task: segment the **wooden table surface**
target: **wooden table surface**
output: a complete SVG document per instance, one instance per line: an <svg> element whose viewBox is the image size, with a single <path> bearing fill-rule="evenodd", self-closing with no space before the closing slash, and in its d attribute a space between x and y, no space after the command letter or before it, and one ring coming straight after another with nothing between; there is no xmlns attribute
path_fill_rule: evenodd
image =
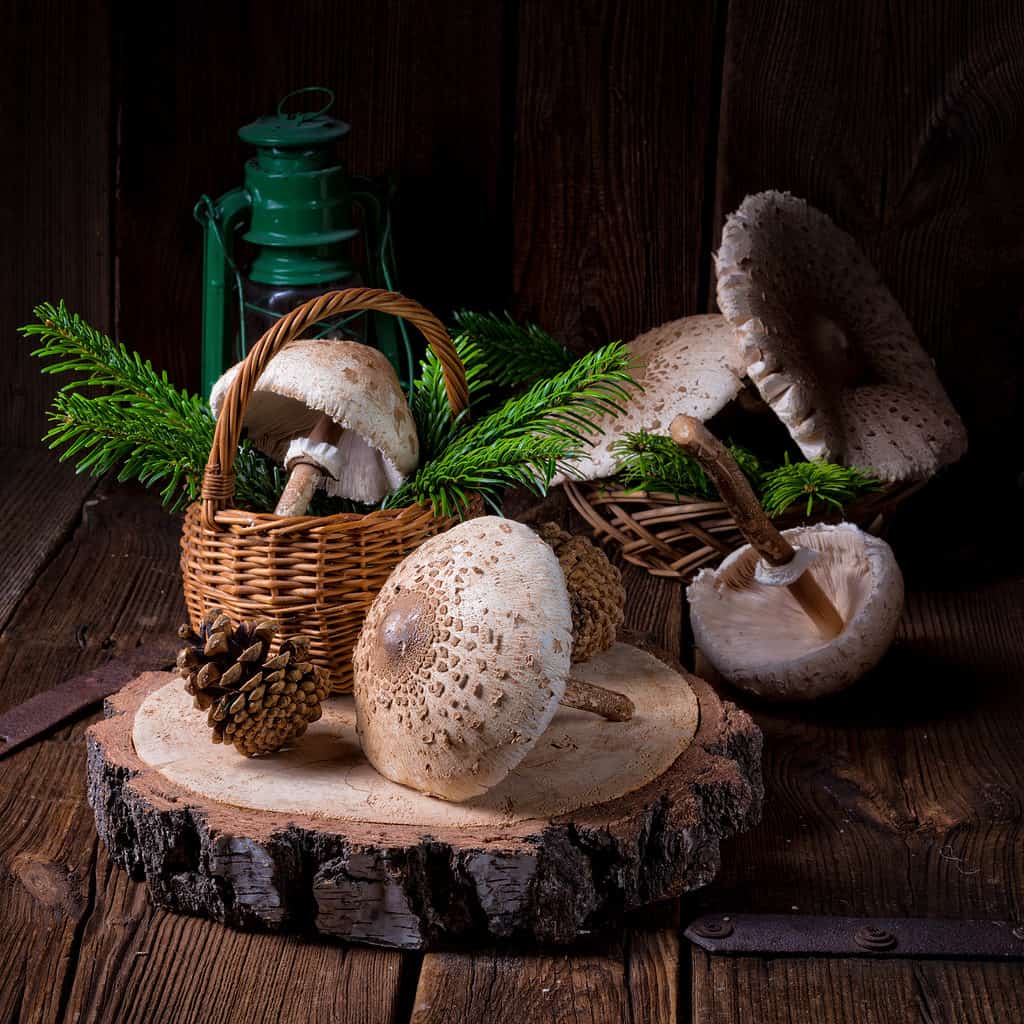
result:
<svg viewBox="0 0 1024 1024"><path fill-rule="evenodd" d="M957 588L912 588L898 642L881 669L847 695L813 709L753 711L766 735L764 823L755 832L725 845L723 867L716 885L677 904L658 907L570 951L478 947L419 955L288 936L242 934L208 922L152 910L144 888L110 865L95 835L84 787L84 718L0 762L0 1022L199 1022L525 1022L529 1021L644 1022L1008 1022L1024 1020L1024 964L1004 962L713 957L681 940L679 927L702 910L1024 919L1024 831L1022 827L1024 580L1015 579ZM184 618L177 566L178 522L139 492L77 478L45 452L9 452L0 490L0 543L6 570L0 582L0 710L105 661ZM684 608L681 587L628 570L629 622L671 651L681 651Z"/></svg>

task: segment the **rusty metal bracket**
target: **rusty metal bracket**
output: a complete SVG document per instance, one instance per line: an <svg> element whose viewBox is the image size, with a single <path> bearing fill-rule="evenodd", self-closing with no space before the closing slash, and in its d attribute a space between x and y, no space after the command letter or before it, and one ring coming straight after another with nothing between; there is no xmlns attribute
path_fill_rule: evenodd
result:
<svg viewBox="0 0 1024 1024"><path fill-rule="evenodd" d="M1004 921L927 918L864 918L769 914L707 914L693 921L683 933L689 941L709 953L730 955L982 959L1024 959L1024 925Z"/></svg>
<svg viewBox="0 0 1024 1024"><path fill-rule="evenodd" d="M106 697L120 689L141 671L162 669L172 664L178 643L172 635L163 635L110 661L93 670L79 675L57 686L42 692L0 714L0 759L28 744L61 723L97 705Z"/></svg>

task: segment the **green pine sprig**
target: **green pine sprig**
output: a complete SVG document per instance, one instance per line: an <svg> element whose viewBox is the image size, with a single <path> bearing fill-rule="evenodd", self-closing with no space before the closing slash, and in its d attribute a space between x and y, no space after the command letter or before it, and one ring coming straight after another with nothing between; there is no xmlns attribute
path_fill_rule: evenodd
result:
<svg viewBox="0 0 1024 1024"><path fill-rule="evenodd" d="M457 328L452 334L457 346L460 342L472 344L481 355L488 368L488 375L498 389L514 389L566 371L577 359L567 348L534 323L518 324L507 312L503 315L477 313L463 310L455 313L454 318Z"/></svg>
<svg viewBox="0 0 1024 1024"><path fill-rule="evenodd" d="M787 452L782 464L772 469L764 469L755 453L739 445L729 444L728 449L759 497L768 515L774 518L798 502L805 502L805 514L810 517L816 502L824 503L839 511L860 495L881 489L882 481L858 469L820 461L791 461ZM669 493L679 497L686 495L710 499L717 497L717 491L696 460L667 437L642 431L627 434L611 447L619 461L618 480L626 490Z"/></svg>
<svg viewBox="0 0 1024 1024"><path fill-rule="evenodd" d="M787 453L783 464L765 474L761 500L767 514L773 518L799 502L806 501L805 515L810 516L816 502L821 502L839 511L860 495L879 490L883 484L879 479L854 467L843 466L822 461L805 461L791 462Z"/></svg>
<svg viewBox="0 0 1024 1024"><path fill-rule="evenodd" d="M38 322L21 327L21 334L39 341L32 354L44 362L43 373L72 375L58 390L48 415L50 428L43 440L53 449L61 448L60 460L76 459L76 470L98 476L117 468L119 480L137 479L148 487L159 487L162 502L175 511L199 497L204 466L212 446L214 422L205 401L175 387L147 361L68 311L63 301L58 305L42 304L34 310ZM272 507L285 481L277 467L244 441L236 458L236 500L244 507Z"/></svg>
<svg viewBox="0 0 1024 1024"><path fill-rule="evenodd" d="M710 499L716 496L715 488L697 461L668 437L641 430L627 434L612 445L612 451L619 463L618 478L626 490L668 493L680 497L684 495ZM760 461L754 453L738 445L730 444L729 449L734 458L755 488L761 475Z"/></svg>
<svg viewBox="0 0 1024 1024"><path fill-rule="evenodd" d="M442 363L430 348L420 364L420 374L413 382L410 405L416 423L420 446L421 461L433 459L442 452L465 427L470 412L480 405L492 384L491 368L482 349L465 335L457 335L451 340L464 366L469 396L469 407L454 418L448 400Z"/></svg>
<svg viewBox="0 0 1024 1024"><path fill-rule="evenodd" d="M438 514L448 516L464 514L474 494L492 507L498 507L503 491L518 484L544 495L557 469L580 455L596 434L596 421L606 415L621 413L620 403L635 384L628 371L630 353L617 341L579 359L566 370L538 382L522 395L510 399L456 436L440 455L424 463L412 479L385 499L385 508L416 502L433 506Z"/></svg>

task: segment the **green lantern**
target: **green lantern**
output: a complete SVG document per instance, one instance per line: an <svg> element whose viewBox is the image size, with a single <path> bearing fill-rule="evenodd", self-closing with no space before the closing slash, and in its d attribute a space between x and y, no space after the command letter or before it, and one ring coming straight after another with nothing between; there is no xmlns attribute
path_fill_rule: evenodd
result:
<svg viewBox="0 0 1024 1024"><path fill-rule="evenodd" d="M312 86L290 93L279 103L276 114L261 118L239 129L239 137L256 151L244 168L244 185L213 200L203 195L194 212L204 229L202 383L205 394L225 369L237 361L274 321L300 304L327 291L366 284L376 287L395 288L387 197L365 183L357 190L336 154L337 144L349 133L349 125L326 114L335 100L331 90ZM363 313L354 318L317 324L313 333L346 335L375 343L391 361L403 382L408 380L412 370L408 339L400 324L382 314L369 323ZM285 113L285 105L295 96L321 92L327 102L315 111ZM359 241L364 256L358 266L352 251ZM355 227L355 209L362 211L361 228Z"/></svg>

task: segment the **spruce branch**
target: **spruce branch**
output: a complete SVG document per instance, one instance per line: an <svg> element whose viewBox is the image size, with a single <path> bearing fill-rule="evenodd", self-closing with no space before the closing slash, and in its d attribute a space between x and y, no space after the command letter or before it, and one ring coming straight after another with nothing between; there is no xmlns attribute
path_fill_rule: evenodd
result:
<svg viewBox="0 0 1024 1024"><path fill-rule="evenodd" d="M442 363L430 348L421 362L419 375L413 382L410 405L416 424L420 445L421 461L432 459L441 453L464 428L470 412L482 402L492 382L488 365L483 350L466 336L457 334L452 340L465 369L469 395L469 407L457 416L453 417L447 394Z"/></svg>
<svg viewBox="0 0 1024 1024"><path fill-rule="evenodd" d="M174 511L199 497L203 471L212 445L214 422L205 401L175 387L148 362L88 324L61 304L41 304L34 311L38 321L20 328L23 335L40 341L31 354L43 361L42 373L72 375L58 390L48 416L50 428L43 440L53 449L62 448L61 460L76 458L76 470L98 476L117 468L119 480L135 479L150 487L159 486L162 502ZM277 467L245 441L240 446L235 464L238 504L255 509L272 508L284 480Z"/></svg>
<svg viewBox="0 0 1024 1024"><path fill-rule="evenodd" d="M585 356L557 375L537 382L526 393L511 399L455 437L440 455L424 463L413 478L385 499L386 508L415 502L432 505L440 515L463 515L474 493L496 508L505 489L520 484L539 494L545 494L556 471L578 457L597 431L595 421L608 414L621 413L620 403L635 384L628 372L629 352L621 343L614 343Z"/></svg>
<svg viewBox="0 0 1024 1024"><path fill-rule="evenodd" d="M806 500L805 515L810 516L816 501L822 502L839 511L861 494L879 490L883 484L879 479L856 468L819 461L791 462L787 453L783 464L765 474L761 500L767 514L773 518L797 503Z"/></svg>
<svg viewBox="0 0 1024 1024"><path fill-rule="evenodd" d="M709 499L717 497L716 490L697 461L668 437L640 431L627 434L611 446L619 462L618 478L626 490L670 493L678 498L684 495ZM739 466L756 489L761 473L760 461L754 453L736 444L727 446Z"/></svg>
<svg viewBox="0 0 1024 1024"><path fill-rule="evenodd" d="M568 369L577 357L535 323L518 324L507 312L503 315L477 313L463 310L453 314L458 329L453 333L453 340L473 344L481 354L493 382L498 388L513 389L545 377L551 377Z"/></svg>

